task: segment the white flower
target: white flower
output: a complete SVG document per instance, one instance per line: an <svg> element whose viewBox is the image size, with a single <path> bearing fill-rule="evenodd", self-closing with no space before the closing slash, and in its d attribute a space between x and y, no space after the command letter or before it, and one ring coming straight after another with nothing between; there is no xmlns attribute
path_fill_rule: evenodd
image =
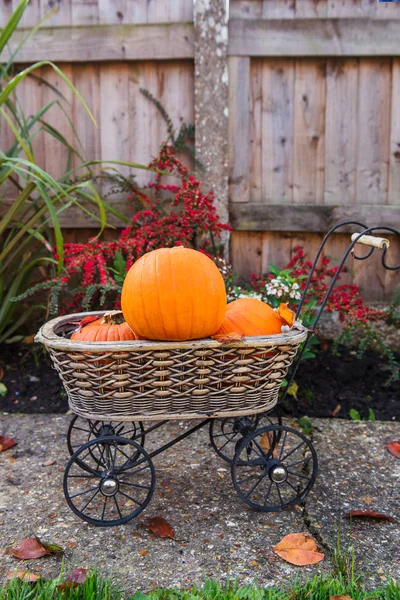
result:
<svg viewBox="0 0 400 600"><path fill-rule="evenodd" d="M278 296L276 297L281 297L282 295L282 290L277 290L276 295Z"/></svg>
<svg viewBox="0 0 400 600"><path fill-rule="evenodd" d="M294 283L292 287L292 289L296 290L300 288L298 287L300 287L298 283Z"/></svg>

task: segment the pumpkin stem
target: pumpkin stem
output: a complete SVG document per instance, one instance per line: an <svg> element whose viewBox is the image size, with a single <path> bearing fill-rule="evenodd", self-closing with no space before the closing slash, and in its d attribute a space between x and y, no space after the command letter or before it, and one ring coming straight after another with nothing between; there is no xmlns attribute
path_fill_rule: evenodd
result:
<svg viewBox="0 0 400 600"><path fill-rule="evenodd" d="M122 311L116 310L112 311L108 311L103 315L102 320L102 324L114 325L118 325L124 323L124 319Z"/></svg>

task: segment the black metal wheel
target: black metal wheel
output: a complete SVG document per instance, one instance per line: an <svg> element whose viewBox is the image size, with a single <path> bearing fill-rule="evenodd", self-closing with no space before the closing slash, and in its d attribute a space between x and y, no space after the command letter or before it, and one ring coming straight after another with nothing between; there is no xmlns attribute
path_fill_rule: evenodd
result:
<svg viewBox="0 0 400 600"><path fill-rule="evenodd" d="M115 526L126 523L141 513L150 501L155 488L155 471L151 458L141 445L130 439L118 436L103 436L89 441L83 445L71 456L65 469L63 487L66 500L69 506L76 515L86 522L100 527Z"/></svg>
<svg viewBox="0 0 400 600"><path fill-rule="evenodd" d="M238 417L218 418L212 419L210 423L209 433L210 441L214 449L219 456L228 463L232 463L236 451L240 445L243 439L256 429L258 421L258 415L251 415L249 416Z"/></svg>
<svg viewBox="0 0 400 600"><path fill-rule="evenodd" d="M214 449L219 456L227 462L232 463L235 454L243 439L255 430L255 429L269 425L277 424L282 425L282 420L278 410L275 406L271 411L264 413L240 417L219 418L213 419L210 423L209 435L211 443ZM279 431L275 434L279 437Z"/></svg>
<svg viewBox="0 0 400 600"><path fill-rule="evenodd" d="M282 425L272 425L255 430L248 437L243 440L234 457L231 469L234 486L240 498L252 508L267 512L278 512L288 509L301 502L311 489L317 476L318 466L317 455L311 442L298 430Z"/></svg>
<svg viewBox="0 0 400 600"><path fill-rule="evenodd" d="M110 422L98 420L95 421L75 415L72 419L69 426L67 434L67 445L69 453L72 456L77 449L90 440L105 436L112 435L126 438L137 441L143 448L145 441L144 427L142 422L116 422ZM84 462L80 466L85 469ZM92 457L96 460L95 456Z"/></svg>

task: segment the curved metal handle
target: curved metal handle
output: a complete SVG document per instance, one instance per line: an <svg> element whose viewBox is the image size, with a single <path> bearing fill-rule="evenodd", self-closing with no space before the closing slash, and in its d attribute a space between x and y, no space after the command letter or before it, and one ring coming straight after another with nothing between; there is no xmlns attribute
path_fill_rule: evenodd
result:
<svg viewBox="0 0 400 600"><path fill-rule="evenodd" d="M383 250L386 245L386 249L389 249L390 243L388 239L368 235L364 235L360 236L360 233L354 233L351 237L351 241L375 248L378 248Z"/></svg>

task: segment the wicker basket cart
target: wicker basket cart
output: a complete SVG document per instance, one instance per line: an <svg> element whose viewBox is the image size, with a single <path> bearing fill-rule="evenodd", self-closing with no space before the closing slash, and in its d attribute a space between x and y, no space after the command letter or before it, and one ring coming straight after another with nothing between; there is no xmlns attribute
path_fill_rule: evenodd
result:
<svg viewBox="0 0 400 600"><path fill-rule="evenodd" d="M230 463L234 487L242 501L257 510L268 511L286 510L301 502L312 488L318 469L316 452L310 440L299 430L283 425L276 407L283 382L283 398L292 380L312 332L297 321L290 332L264 337L250 337L226 344L209 339L180 342L128 341L114 342L84 342L68 339L72 331L71 322L80 321L88 312L53 319L41 328L35 339L46 346L67 393L70 408L75 414L67 432L67 444L70 456L64 475L64 492L68 505L83 520L98 526L113 526L122 524L137 516L149 504L155 488L154 457L208 424L211 444L220 457ZM375 230L399 233L391 228L368 228L361 224L347 222L338 225L327 234L317 255L297 313L298 318L313 272L328 237L340 227L357 226L363 230L354 235L325 298L316 314L314 328L324 308L342 266L357 242L371 246L366 259L376 247L382 248L382 265L392 270L385 261L389 240L373 236ZM198 419L197 423L179 436L151 452L145 449L146 436L172 419ZM285 379L297 353L290 377Z"/></svg>

